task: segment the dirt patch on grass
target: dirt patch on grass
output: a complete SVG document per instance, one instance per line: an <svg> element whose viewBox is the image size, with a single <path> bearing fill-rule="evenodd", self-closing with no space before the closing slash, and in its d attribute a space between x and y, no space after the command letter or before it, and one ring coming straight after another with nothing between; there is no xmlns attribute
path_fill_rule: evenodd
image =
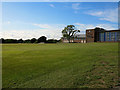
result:
<svg viewBox="0 0 120 90"><path fill-rule="evenodd" d="M113 88L117 86L118 84L118 66L113 65L109 65L109 62L104 61L100 61L99 64L95 65L93 65L93 68L85 74L84 79L84 83L82 82L84 84L80 84L79 82L79 87L95 88ZM81 79L78 80L81 81Z"/></svg>

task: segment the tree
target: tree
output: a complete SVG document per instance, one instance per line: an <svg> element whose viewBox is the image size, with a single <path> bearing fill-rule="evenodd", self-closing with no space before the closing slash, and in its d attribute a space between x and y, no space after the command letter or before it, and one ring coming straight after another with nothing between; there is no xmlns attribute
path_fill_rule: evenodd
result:
<svg viewBox="0 0 120 90"><path fill-rule="evenodd" d="M31 43L31 40L29 39L25 40L24 39L24 43Z"/></svg>
<svg viewBox="0 0 120 90"><path fill-rule="evenodd" d="M4 38L1 38L0 41L0 43L4 43L5 42Z"/></svg>
<svg viewBox="0 0 120 90"><path fill-rule="evenodd" d="M35 43L36 41L35 37L34 39L33 37L31 40L31 43Z"/></svg>
<svg viewBox="0 0 120 90"><path fill-rule="evenodd" d="M50 43L55 43L59 42L59 40L53 39L49 39L45 42Z"/></svg>
<svg viewBox="0 0 120 90"><path fill-rule="evenodd" d="M38 43L42 42L46 42L46 39L48 39L44 36L40 36L42 37L38 38Z"/></svg>
<svg viewBox="0 0 120 90"><path fill-rule="evenodd" d="M24 40L20 39L19 38L18 43L23 43L23 41Z"/></svg>
<svg viewBox="0 0 120 90"><path fill-rule="evenodd" d="M75 26L73 25L67 25L67 27L65 27L62 31L63 37L67 38L67 39L69 42L70 44L70 39L74 38L75 34L81 31L79 30L75 30Z"/></svg>
<svg viewBox="0 0 120 90"><path fill-rule="evenodd" d="M17 40L15 39L5 39L5 41L3 42L8 43L17 43Z"/></svg>

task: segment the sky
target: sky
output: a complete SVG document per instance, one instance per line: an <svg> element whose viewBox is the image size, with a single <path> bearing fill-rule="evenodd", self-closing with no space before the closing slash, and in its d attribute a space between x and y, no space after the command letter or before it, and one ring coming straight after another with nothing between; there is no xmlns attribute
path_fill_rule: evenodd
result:
<svg viewBox="0 0 120 90"><path fill-rule="evenodd" d="M118 29L118 3L116 2L3 2L2 5L2 31L0 31L0 33L2 33L0 37L7 39L7 38L16 39L25 39L38 38L42 36L46 36L49 39L59 39L63 36L62 35L61 31L68 25L75 25L76 29L78 29L80 30L80 34L85 34L86 29L92 29L96 27L100 27L109 30Z"/></svg>

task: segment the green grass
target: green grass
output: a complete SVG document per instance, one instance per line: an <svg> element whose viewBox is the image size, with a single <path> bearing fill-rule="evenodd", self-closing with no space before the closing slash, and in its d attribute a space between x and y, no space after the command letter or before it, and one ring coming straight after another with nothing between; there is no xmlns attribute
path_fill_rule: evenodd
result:
<svg viewBox="0 0 120 90"><path fill-rule="evenodd" d="M90 43L84 44L74 43L68 44L70 43L66 44L3 44L2 47L2 60L3 58L2 65L2 72L3 78L2 76L3 81L2 82L3 88L108 88L115 87L118 83L118 43Z"/></svg>

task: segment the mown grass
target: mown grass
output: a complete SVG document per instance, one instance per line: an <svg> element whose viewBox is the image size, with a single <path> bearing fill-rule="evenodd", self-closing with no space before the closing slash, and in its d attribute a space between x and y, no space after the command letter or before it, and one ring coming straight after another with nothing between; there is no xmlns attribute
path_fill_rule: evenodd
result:
<svg viewBox="0 0 120 90"><path fill-rule="evenodd" d="M115 87L118 83L118 43L91 43L83 44L73 43L69 44L70 43L66 44L3 44L2 53L2 60L3 58L2 65L2 76L3 74L2 80L3 88L110 88Z"/></svg>

